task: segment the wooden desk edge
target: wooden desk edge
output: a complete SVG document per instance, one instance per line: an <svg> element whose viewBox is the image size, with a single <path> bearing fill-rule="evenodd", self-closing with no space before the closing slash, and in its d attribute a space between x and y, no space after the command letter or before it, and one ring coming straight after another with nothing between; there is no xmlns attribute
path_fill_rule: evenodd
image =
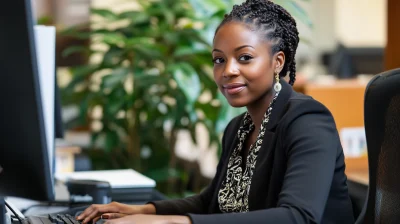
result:
<svg viewBox="0 0 400 224"><path fill-rule="evenodd" d="M346 173L348 180L359 183L365 185L369 185L369 175L368 171L348 171Z"/></svg>
<svg viewBox="0 0 400 224"><path fill-rule="evenodd" d="M81 149L80 147L68 146L58 146L60 147L56 147L56 153L64 153L73 154L77 154L81 153Z"/></svg>

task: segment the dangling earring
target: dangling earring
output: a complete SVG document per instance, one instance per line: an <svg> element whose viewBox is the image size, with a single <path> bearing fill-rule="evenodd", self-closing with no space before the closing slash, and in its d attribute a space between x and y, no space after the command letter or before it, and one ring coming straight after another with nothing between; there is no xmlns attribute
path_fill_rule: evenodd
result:
<svg viewBox="0 0 400 224"><path fill-rule="evenodd" d="M275 77L276 81L274 85L274 89L276 92L280 92L282 88L282 84L281 86L280 81L279 72L276 72Z"/></svg>

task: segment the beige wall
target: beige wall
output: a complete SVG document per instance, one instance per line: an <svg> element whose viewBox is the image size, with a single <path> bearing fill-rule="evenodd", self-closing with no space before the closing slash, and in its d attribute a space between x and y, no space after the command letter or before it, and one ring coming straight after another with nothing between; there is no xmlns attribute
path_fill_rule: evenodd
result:
<svg viewBox="0 0 400 224"><path fill-rule="evenodd" d="M297 55L301 57L316 61L321 53L321 52L330 51L336 47L337 40L335 33L335 23L334 12L335 0L312 0L309 2L297 1L305 10L313 23L313 28L309 28L296 18L297 20L299 32L302 37L306 37L310 42L310 44L300 43Z"/></svg>
<svg viewBox="0 0 400 224"><path fill-rule="evenodd" d="M335 47L337 42L335 32L335 0L312 0L311 3L313 6L313 13L310 15L314 23L314 37L313 41L317 50L317 52L333 50Z"/></svg>
<svg viewBox="0 0 400 224"><path fill-rule="evenodd" d="M131 9L136 9L139 7L138 3L134 0L92 0L92 6L96 8L111 8L112 10L117 12L120 11Z"/></svg>
<svg viewBox="0 0 400 224"><path fill-rule="evenodd" d="M326 51L333 50L338 42L340 41L349 46L373 46L384 47L386 43L386 0L311 0L310 4L312 5L311 9L309 13L314 23L313 34L313 44L314 52L318 54L322 51Z"/></svg>
<svg viewBox="0 0 400 224"><path fill-rule="evenodd" d="M348 46L386 46L386 0L335 0L335 12L334 16L336 21L335 25L336 35L339 40L344 42Z"/></svg>
<svg viewBox="0 0 400 224"><path fill-rule="evenodd" d="M310 30L299 22L299 26L300 32L303 36L312 41L312 46L300 46L300 54L319 54L319 52L334 49L338 40L349 46L386 46L386 0L312 0L308 2L298 1L307 11L314 23L314 28ZM138 6L135 0L91 0L93 6L100 8L111 8L116 11L120 11L129 8L137 8ZM33 4L37 6L36 11L38 16L48 13L50 0L32 0ZM59 2L67 3L71 0L58 0ZM240 0L235 1L240 3Z"/></svg>
<svg viewBox="0 0 400 224"><path fill-rule="evenodd" d="M384 47L386 44L386 0L313 0L305 2L306 1L297 1L306 11L313 22L313 28L309 29L300 21L298 21L298 28L301 36L305 37L310 40L310 44L300 43L297 53L298 58L302 58L308 60L310 64L319 63L321 53L335 50L336 46L340 42L349 47L366 47L370 46L379 47ZM318 70L317 73L322 72Z"/></svg>

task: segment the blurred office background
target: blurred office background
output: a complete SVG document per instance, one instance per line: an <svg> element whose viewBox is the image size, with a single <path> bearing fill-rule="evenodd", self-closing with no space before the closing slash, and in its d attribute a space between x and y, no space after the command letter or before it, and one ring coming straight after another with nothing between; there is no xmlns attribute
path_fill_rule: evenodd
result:
<svg viewBox="0 0 400 224"><path fill-rule="evenodd" d="M242 0L160 0L156 1L130 0L33 0L38 23L57 26L57 77L61 95L66 133L65 138L59 143L80 148L79 153L74 152L74 164L59 171L133 168L157 181L157 188L163 193L171 197L191 194L202 189L214 175L219 153L221 135L228 120L244 110L230 108L218 92L212 78L210 47L214 30L225 13L230 10L233 4ZM362 98L365 85L371 76L389 68L385 61L385 50L388 38L388 8L386 0L278 0L274 1L288 9L297 20L301 39L297 54L298 75L295 90L311 95L326 104L335 116L351 169L352 158L357 161L354 169L365 168L366 160L363 130ZM359 158L364 158L359 166ZM359 142L355 146L352 141Z"/></svg>

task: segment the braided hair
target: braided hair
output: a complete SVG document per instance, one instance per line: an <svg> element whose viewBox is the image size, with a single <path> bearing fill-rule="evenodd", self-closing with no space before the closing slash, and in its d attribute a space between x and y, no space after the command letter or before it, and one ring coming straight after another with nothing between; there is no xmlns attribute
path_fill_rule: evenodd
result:
<svg viewBox="0 0 400 224"><path fill-rule="evenodd" d="M272 55L280 51L284 52L286 59L286 61L282 70L279 75L281 77L285 77L289 72L289 84L293 85L295 81L296 71L295 55L299 40L298 32L295 19L282 7L268 0L247 0L240 5L235 5L230 13L225 15L223 20L217 29L215 33L225 24L229 22L242 22L249 26L263 35L261 36L272 43L271 51Z"/></svg>

